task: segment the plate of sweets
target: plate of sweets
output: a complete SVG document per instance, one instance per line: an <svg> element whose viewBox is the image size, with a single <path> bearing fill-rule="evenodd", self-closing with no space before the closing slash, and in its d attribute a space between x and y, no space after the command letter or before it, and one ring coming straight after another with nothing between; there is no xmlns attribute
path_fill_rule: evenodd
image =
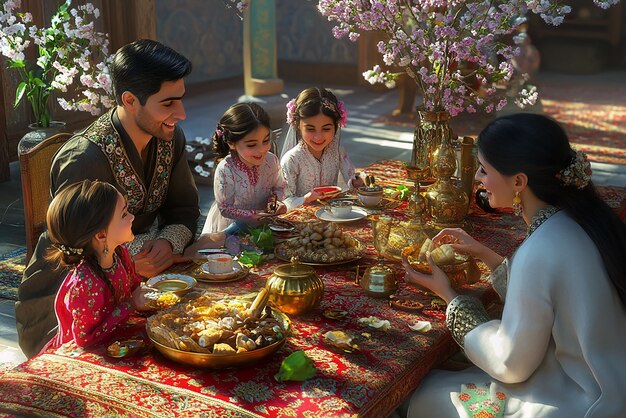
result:
<svg viewBox="0 0 626 418"><path fill-rule="evenodd" d="M347 263L361 258L364 250L364 246L360 241L346 233L333 223L323 222L310 222L300 232L298 236L291 238L280 243L275 247L275 253L278 258L285 261L290 261L292 257L297 256L300 263L312 265L329 265Z"/></svg>
<svg viewBox="0 0 626 418"><path fill-rule="evenodd" d="M253 302L230 297L219 299L207 292L201 294L192 299L149 317L146 323L147 334L157 350L166 357L174 361L196 367L206 367L216 369L245 366L269 356L283 345L289 333L290 322L287 316L281 312L266 305L268 298L267 289L263 288L256 296Z"/></svg>

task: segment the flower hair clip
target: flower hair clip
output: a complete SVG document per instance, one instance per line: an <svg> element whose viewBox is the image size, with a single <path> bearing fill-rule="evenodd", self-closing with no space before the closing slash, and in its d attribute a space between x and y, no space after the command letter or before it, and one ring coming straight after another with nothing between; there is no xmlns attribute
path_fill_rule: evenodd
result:
<svg viewBox="0 0 626 418"><path fill-rule="evenodd" d="M591 178L592 172L591 167L586 154L580 150L576 152L569 165L555 175L557 179L559 179L562 184L566 186L573 186L579 189L582 189L587 186Z"/></svg>
<svg viewBox="0 0 626 418"><path fill-rule="evenodd" d="M286 116L286 121L288 125L294 125L295 122L294 117L295 119L296 107L296 100L295 98L291 100L286 104L287 111Z"/></svg>
<svg viewBox="0 0 626 418"><path fill-rule="evenodd" d="M225 133L223 128L222 128L218 125L215 131L216 136L219 138L223 139L224 137L224 133Z"/></svg>
<svg viewBox="0 0 626 418"><path fill-rule="evenodd" d="M61 244L53 244L53 247L57 248L60 251L64 254L68 256L79 256L83 254L83 249L81 248L75 248Z"/></svg>

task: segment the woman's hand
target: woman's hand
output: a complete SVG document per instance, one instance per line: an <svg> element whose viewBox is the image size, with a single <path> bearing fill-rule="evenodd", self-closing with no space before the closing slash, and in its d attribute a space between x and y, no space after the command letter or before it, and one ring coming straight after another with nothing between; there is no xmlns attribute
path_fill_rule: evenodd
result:
<svg viewBox="0 0 626 418"><path fill-rule="evenodd" d="M431 268L432 275L419 272L412 268L406 257L403 257L402 262L406 272L405 279L408 283L424 287L435 293L447 303L448 303L457 296L457 293L453 290L448 277L433 261L429 253L427 253L427 260Z"/></svg>
<svg viewBox="0 0 626 418"><path fill-rule="evenodd" d="M450 244L455 251L462 254L466 254L481 260L492 270L500 264L503 260L503 258L488 247L477 241L461 228L445 228L436 235L433 239L433 243L437 245L446 244Z"/></svg>

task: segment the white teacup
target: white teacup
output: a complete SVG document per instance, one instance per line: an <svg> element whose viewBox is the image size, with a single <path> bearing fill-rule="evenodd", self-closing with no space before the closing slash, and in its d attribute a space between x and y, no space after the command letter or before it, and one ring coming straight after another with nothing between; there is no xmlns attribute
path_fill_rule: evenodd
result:
<svg viewBox="0 0 626 418"><path fill-rule="evenodd" d="M211 254L207 256L209 272L213 274L218 274L229 273L233 271L233 259L231 255L225 254L219 253L221 254Z"/></svg>
<svg viewBox="0 0 626 418"><path fill-rule="evenodd" d="M330 206L327 206L326 209L328 211L334 216L340 218L346 217L350 215L352 211L352 202L347 200L334 200L330 202Z"/></svg>

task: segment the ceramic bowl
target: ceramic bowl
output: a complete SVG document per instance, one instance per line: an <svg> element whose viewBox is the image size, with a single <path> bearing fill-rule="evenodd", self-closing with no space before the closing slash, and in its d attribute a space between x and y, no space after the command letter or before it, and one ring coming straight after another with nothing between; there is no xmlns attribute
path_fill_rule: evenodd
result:
<svg viewBox="0 0 626 418"><path fill-rule="evenodd" d="M382 201L383 197L383 188L379 186L371 187L364 186L357 189L357 195L359 199L364 206L376 206Z"/></svg>
<svg viewBox="0 0 626 418"><path fill-rule="evenodd" d="M187 275L177 274L163 274L150 278L145 284L161 292L168 292L173 293L180 297L187 293L196 286L197 282L193 277Z"/></svg>

